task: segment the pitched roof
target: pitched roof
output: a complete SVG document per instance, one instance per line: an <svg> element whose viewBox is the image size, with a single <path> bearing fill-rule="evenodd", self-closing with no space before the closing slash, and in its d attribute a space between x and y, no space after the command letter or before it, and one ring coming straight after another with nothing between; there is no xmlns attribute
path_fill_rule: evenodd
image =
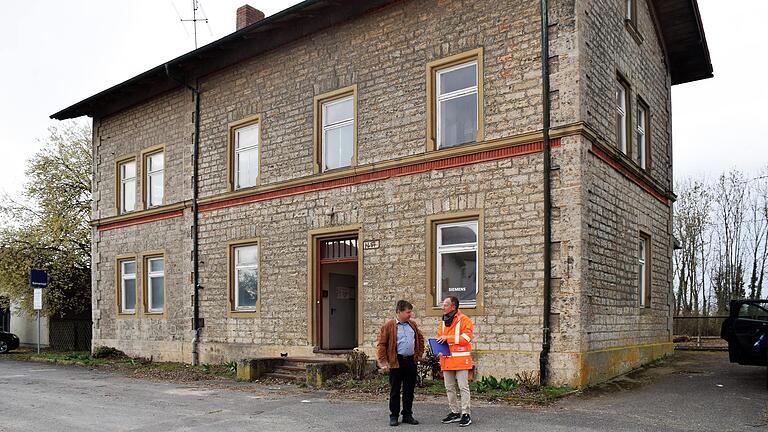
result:
<svg viewBox="0 0 768 432"><path fill-rule="evenodd" d="M709 78L713 77L713 69L705 35L699 11L697 0L652 0L655 9L659 27L669 62L670 71L673 85Z"/></svg>
<svg viewBox="0 0 768 432"><path fill-rule="evenodd" d="M61 120L83 116L102 117L112 114L181 86L179 80L190 84L202 77L300 38L398 0L307 0L165 63L52 114L51 118ZM660 29L669 58L673 84L679 84L712 76L712 68L701 22L698 12L697 0L652 0L657 12Z"/></svg>

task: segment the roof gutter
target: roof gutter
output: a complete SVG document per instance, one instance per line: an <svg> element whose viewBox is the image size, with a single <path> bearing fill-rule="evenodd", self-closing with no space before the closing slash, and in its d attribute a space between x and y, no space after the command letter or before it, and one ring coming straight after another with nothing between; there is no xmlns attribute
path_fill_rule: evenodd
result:
<svg viewBox="0 0 768 432"><path fill-rule="evenodd" d="M549 362L550 344L551 286L551 257L552 253L551 228L552 223L551 218L551 181L550 176L551 168L550 127L550 88L549 65L548 8L547 0L541 0L541 47L543 122L543 178L544 212L544 295L542 330L542 347L539 360L539 370L540 383L543 387L548 381L547 367Z"/></svg>
<svg viewBox="0 0 768 432"><path fill-rule="evenodd" d="M177 82L191 91L193 95L194 106L193 121L193 162L192 185L193 192L192 205L192 241L193 277L193 308L192 331L192 357L191 361L193 366L199 365L199 336L201 325L201 321L199 317L199 292L200 288L199 279L199 232L198 225L199 213L198 200L199 196L198 177L199 155L200 119L200 93L198 89L176 78L171 74L169 65L167 62L164 66L166 75L171 79Z"/></svg>

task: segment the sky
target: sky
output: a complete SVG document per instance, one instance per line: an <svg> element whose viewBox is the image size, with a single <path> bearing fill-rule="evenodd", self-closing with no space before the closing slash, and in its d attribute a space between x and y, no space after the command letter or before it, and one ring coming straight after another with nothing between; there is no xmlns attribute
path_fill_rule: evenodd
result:
<svg viewBox="0 0 768 432"><path fill-rule="evenodd" d="M25 162L40 148L49 127L60 123L48 117L55 112L193 49L194 45L192 25L179 22L192 17L192 0L26 0L2 3L3 23L0 27L0 152L0 194L17 195L23 186ZM761 132L767 120L765 75L768 68L768 58L765 54L768 38L763 21L768 12L768 2L764 0L738 0L738 6L722 0L698 0L714 67L715 78L673 87L673 140L675 177L714 176L733 167L753 173L768 165L768 141ZM199 12L210 21L198 24L198 44L202 46L235 31L235 10L247 0L202 0ZM249 0L251 5L270 15L299 2L285 0Z"/></svg>

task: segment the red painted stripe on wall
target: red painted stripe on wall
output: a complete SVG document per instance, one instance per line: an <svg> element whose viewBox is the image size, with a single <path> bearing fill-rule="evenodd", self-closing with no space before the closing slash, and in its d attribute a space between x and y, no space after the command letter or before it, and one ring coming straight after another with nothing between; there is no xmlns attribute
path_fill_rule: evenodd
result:
<svg viewBox="0 0 768 432"><path fill-rule="evenodd" d="M641 188L647 193L651 195L663 204L669 207L670 203L669 199L659 192L651 185L628 170L608 155L595 145L593 143L591 151L594 155L600 159Z"/></svg>
<svg viewBox="0 0 768 432"><path fill-rule="evenodd" d="M282 197L335 188L354 185L383 180L392 177L411 175L436 170L446 169L488 161L543 152L543 142L532 143L460 156L452 157L440 160L420 163L363 174L301 186L297 186L208 204L200 206L200 211L204 212ZM552 147L560 147L560 138L551 140Z"/></svg>
<svg viewBox="0 0 768 432"><path fill-rule="evenodd" d="M183 210L175 210L164 213L161 213L119 221L97 226L98 231L105 231L129 226L147 223L155 221L180 217L183 215Z"/></svg>
<svg viewBox="0 0 768 432"><path fill-rule="evenodd" d="M285 188L212 203L200 206L200 211L205 212L262 201L311 192L332 189L388 179L386 178L417 174L435 170L441 170L483 162L543 152L543 143L539 141L532 143L485 151L433 161L417 163L363 174L353 175L344 178ZM99 225L96 229L103 231L183 216L183 210L174 210L166 213L162 213ZM552 148L561 146L560 138L551 139Z"/></svg>

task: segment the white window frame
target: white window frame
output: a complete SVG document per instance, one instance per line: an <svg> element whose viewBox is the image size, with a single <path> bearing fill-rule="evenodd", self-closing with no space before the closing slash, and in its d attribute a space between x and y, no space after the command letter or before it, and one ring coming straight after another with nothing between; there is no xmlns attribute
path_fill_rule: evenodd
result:
<svg viewBox="0 0 768 432"><path fill-rule="evenodd" d="M123 214L135 211L136 207L136 161L133 159L119 163L118 168L120 178L119 195L119 206L120 214ZM130 210L126 206L126 197L129 190L133 193L133 206ZM125 177L126 166L133 163L133 170L134 172L133 177Z"/></svg>
<svg viewBox="0 0 768 432"><path fill-rule="evenodd" d="M326 168L327 156L327 145L326 141L327 133L333 130L342 128L351 125L353 130L352 145L353 160L354 159L355 145L354 139L355 121L355 94L350 95L335 99L321 102L321 124L322 128L321 135L321 170L322 172L351 167L354 161L350 159L350 164L332 168ZM350 117L334 123L327 123L327 108L331 106L349 101L352 103L352 112Z"/></svg>
<svg viewBox="0 0 768 432"><path fill-rule="evenodd" d="M136 281L136 271L137 269L135 260L122 260L120 263L121 293L121 313L127 314L131 314L135 313L136 303L138 299ZM128 309L125 307L126 303L126 280L134 280L134 308ZM134 269L133 273L127 273L125 270L126 264L134 263Z"/></svg>
<svg viewBox="0 0 768 432"><path fill-rule="evenodd" d="M165 300L165 287L166 283L165 278L165 266L164 257L158 257L151 257L146 259L147 273L147 310L151 313L162 313L164 308ZM163 307L157 309L152 303L152 293L153 289L152 280L159 277L163 277L163 284L162 288L163 292ZM151 271L151 261L163 261L163 271Z"/></svg>
<svg viewBox="0 0 768 432"><path fill-rule="evenodd" d="M638 242L638 273L639 305L641 307L647 307L648 278L647 265L648 248L650 247L648 237L641 235Z"/></svg>
<svg viewBox="0 0 768 432"><path fill-rule="evenodd" d="M234 283L234 292L233 290L235 311L256 311L259 300L259 265L260 249L258 244L244 244L233 247L233 265L234 269L233 273ZM240 306L239 301L239 270L256 270L257 286L256 300L254 306ZM238 259L239 249L252 247L256 248L256 260L255 264L238 264Z"/></svg>
<svg viewBox="0 0 768 432"><path fill-rule="evenodd" d="M441 118L441 102L473 94L475 94L476 106L476 135L480 122L480 110L479 106L480 102L479 97L478 84L480 80L479 73L479 66L477 58L463 63L449 67L437 70L436 73L435 101L436 105L435 109L436 117L435 115L436 145L437 149L442 149ZM475 65L475 85L460 89L444 94L441 93L441 82L443 74L452 72L464 68Z"/></svg>
<svg viewBox="0 0 768 432"><path fill-rule="evenodd" d="M637 121L636 134L637 134L636 145L638 149L638 161L640 168L645 170L647 166L647 125L648 109L642 104L638 102L637 117L638 117Z"/></svg>
<svg viewBox="0 0 768 432"><path fill-rule="evenodd" d="M237 190L257 186L260 173L260 156L259 152L260 140L260 123L257 122L252 124L248 124L234 129L234 143L233 147L234 167L234 189ZM254 185L241 186L240 175L240 161L239 154L254 150L256 153L255 169L256 177L253 181ZM255 129L256 137L256 144L247 147L238 148L239 138L239 133L248 129Z"/></svg>
<svg viewBox="0 0 768 432"><path fill-rule="evenodd" d="M145 158L146 170L146 183L145 188L146 190L147 208L156 207L162 205L164 200L164 181L165 183L164 172L165 160L163 151L147 154ZM153 185L153 180L162 175L162 180L160 183L161 191L159 199L159 202L154 202L152 195L152 183ZM156 157L159 156L163 159L163 168L153 170L151 161L153 157Z"/></svg>
<svg viewBox="0 0 768 432"><path fill-rule="evenodd" d="M436 259L435 268L435 285L436 287L434 307L439 307L443 301L442 297L442 255L445 254L465 252L475 252L476 257L475 262L475 273L476 277L475 296L475 301L472 303L467 302L466 308L476 307L479 293L479 251L478 247L479 235L479 221L475 219L466 221L441 223L436 224L436 242L435 255ZM449 245L442 245L442 239L441 230L450 227L467 227L473 229L476 238L475 242Z"/></svg>
<svg viewBox="0 0 768 432"><path fill-rule="evenodd" d="M627 154L628 143L627 128L627 87L621 82L616 83L616 96L615 94L616 111L621 119L619 127L620 127L620 135L616 137L618 141L617 146L622 153ZM620 104L619 102L619 94L621 95Z"/></svg>

